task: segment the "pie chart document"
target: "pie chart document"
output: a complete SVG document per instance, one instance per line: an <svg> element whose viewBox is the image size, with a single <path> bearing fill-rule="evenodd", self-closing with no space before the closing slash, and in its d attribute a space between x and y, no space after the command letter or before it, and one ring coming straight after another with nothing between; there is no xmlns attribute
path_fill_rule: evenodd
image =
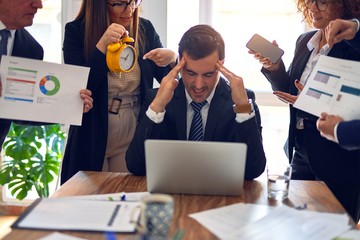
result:
<svg viewBox="0 0 360 240"><path fill-rule="evenodd" d="M83 112L83 101L80 97L80 90L86 88L90 68L64 64L59 64L23 58L8 56L2 56L0 69L0 73L2 88L0 100L0 118L49 123L57 123L73 125L81 125Z"/></svg>

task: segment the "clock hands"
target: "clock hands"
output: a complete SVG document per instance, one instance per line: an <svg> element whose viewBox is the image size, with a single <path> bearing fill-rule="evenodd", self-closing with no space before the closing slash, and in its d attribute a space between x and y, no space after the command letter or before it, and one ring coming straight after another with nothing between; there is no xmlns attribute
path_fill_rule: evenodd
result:
<svg viewBox="0 0 360 240"><path fill-rule="evenodd" d="M126 57L122 57L120 58L124 59L126 62L128 57L129 57L129 52Z"/></svg>

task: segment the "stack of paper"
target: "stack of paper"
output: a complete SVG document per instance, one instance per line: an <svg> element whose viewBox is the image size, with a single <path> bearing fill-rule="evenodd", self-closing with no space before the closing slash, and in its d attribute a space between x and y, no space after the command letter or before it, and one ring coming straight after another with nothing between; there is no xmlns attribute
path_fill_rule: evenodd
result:
<svg viewBox="0 0 360 240"><path fill-rule="evenodd" d="M337 214L325 213L303 210L298 210L285 206L276 207L276 208L266 206L250 204L242 204L242 203L189 215L194 218L221 239L263 240L274 239L312 240L325 239L332 239L340 235L352 227L348 224L349 219L346 214Z"/></svg>

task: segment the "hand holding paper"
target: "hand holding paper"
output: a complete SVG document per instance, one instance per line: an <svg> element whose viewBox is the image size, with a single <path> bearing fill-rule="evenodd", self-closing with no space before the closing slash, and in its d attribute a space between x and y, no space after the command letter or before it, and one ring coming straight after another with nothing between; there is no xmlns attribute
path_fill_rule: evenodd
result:
<svg viewBox="0 0 360 240"><path fill-rule="evenodd" d="M2 92L0 99L0 118L13 119L53 123L59 123L77 125L81 125L83 112L89 111L92 107L91 91L85 90L89 72L89 68L70 65L50 63L41 61L15 57L3 56L1 64L0 73ZM81 88L83 90L80 94Z"/></svg>
<svg viewBox="0 0 360 240"><path fill-rule="evenodd" d="M334 58L321 55L304 88L294 105L294 107L320 117L322 112L326 112L330 114L338 115L345 120L360 119L360 108L358 107L360 104L360 62Z"/></svg>

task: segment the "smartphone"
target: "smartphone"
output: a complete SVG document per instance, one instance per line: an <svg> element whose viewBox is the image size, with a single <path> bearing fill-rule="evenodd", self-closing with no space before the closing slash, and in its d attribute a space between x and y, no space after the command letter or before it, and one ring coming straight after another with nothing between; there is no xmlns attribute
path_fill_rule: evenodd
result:
<svg viewBox="0 0 360 240"><path fill-rule="evenodd" d="M284 51L278 47L274 45L269 41L258 34L254 34L252 38L250 39L246 45L246 47L253 51L257 53L259 53L264 57L268 57L272 63L276 63L282 56L284 53Z"/></svg>

